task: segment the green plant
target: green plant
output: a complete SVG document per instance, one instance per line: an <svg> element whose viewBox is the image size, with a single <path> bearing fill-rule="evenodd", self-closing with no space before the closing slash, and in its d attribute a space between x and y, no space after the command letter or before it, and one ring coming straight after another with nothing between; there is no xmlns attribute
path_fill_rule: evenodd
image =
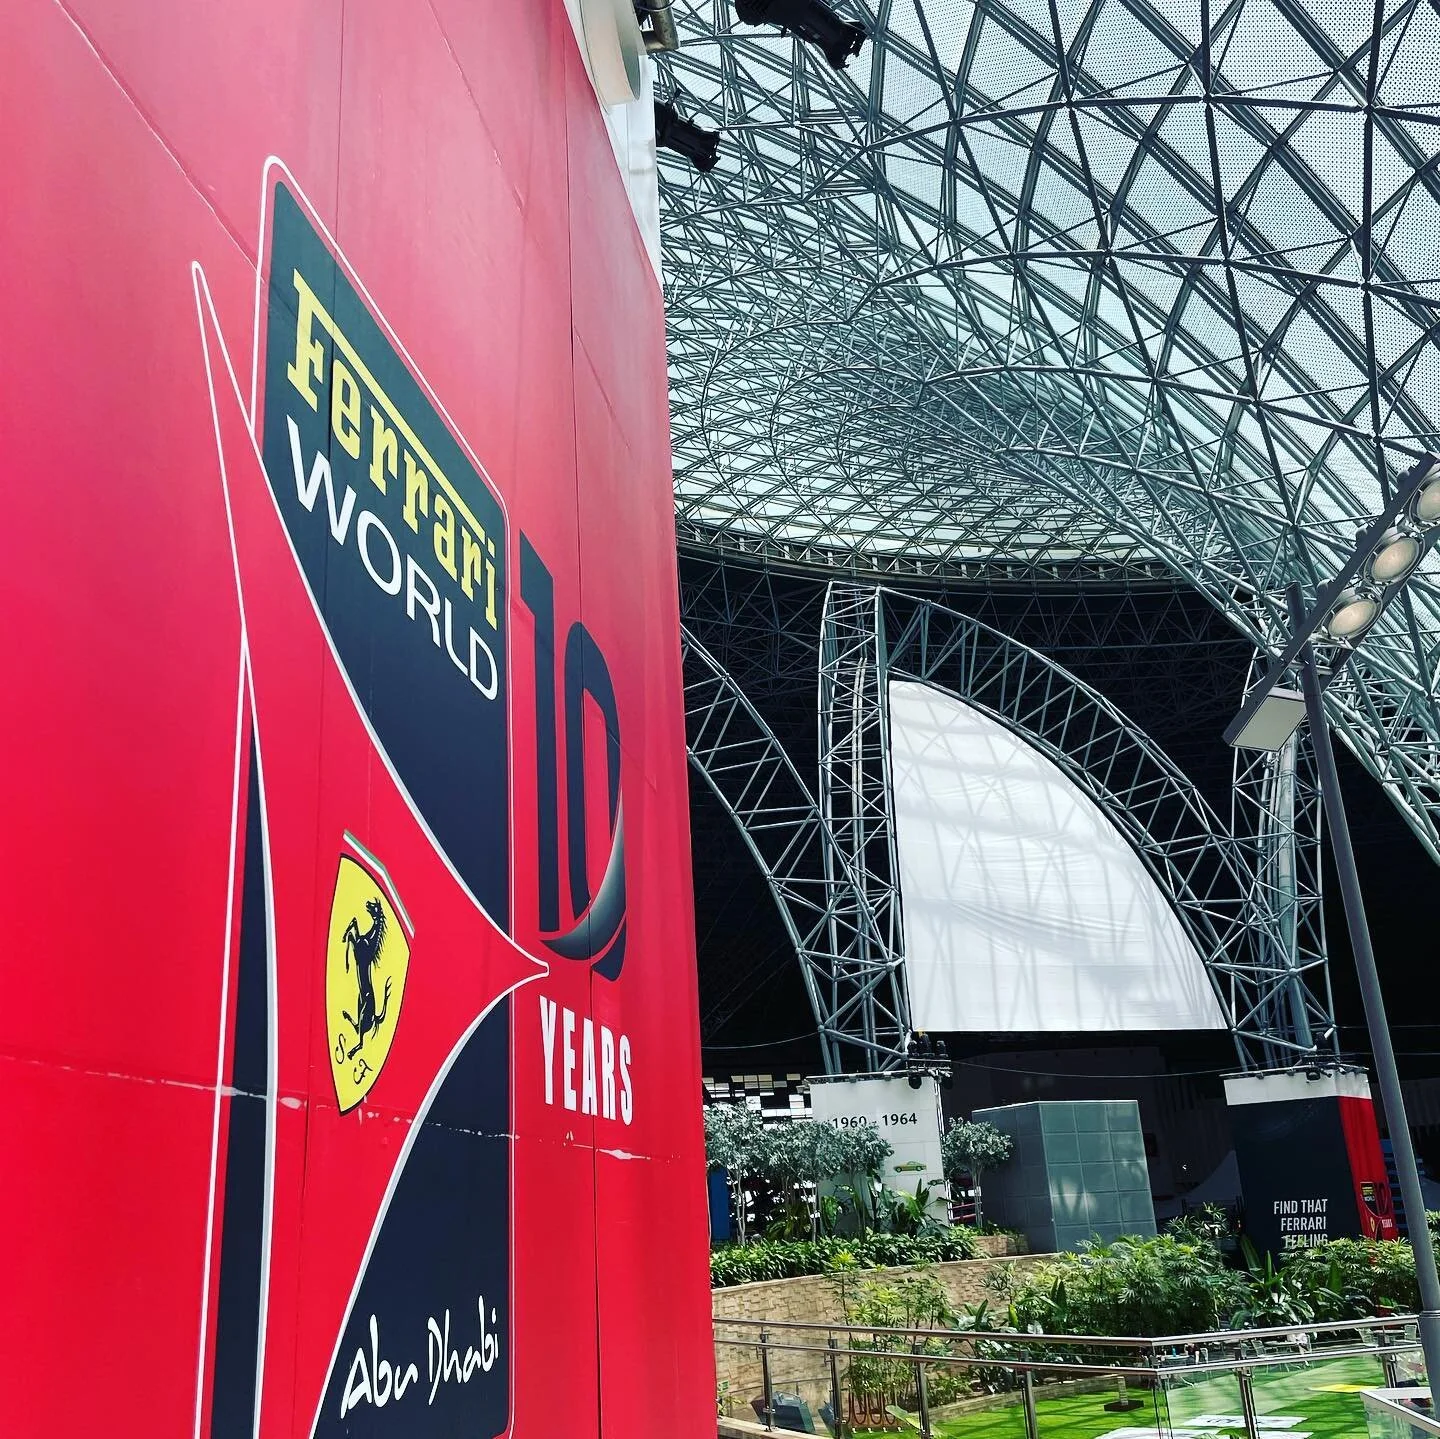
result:
<svg viewBox="0 0 1440 1439"><path fill-rule="evenodd" d="M1199 1208L1170 1220L1165 1229L1165 1233L1183 1243L1198 1244L1208 1244L1219 1247L1230 1235L1230 1220L1224 1208L1216 1203L1206 1203Z"/></svg>
<svg viewBox="0 0 1440 1439"><path fill-rule="evenodd" d="M905 1191L884 1187L878 1197L884 1226L891 1234L911 1236L921 1233L927 1220L926 1202L929 1194L921 1181L913 1195Z"/></svg>
<svg viewBox="0 0 1440 1439"><path fill-rule="evenodd" d="M842 1306L847 1326L878 1331L955 1328L960 1318L938 1280L924 1267L891 1279L868 1279L841 1287ZM890 1333L875 1333L870 1339L851 1335L849 1374L852 1390L864 1406L875 1411L891 1403L914 1408L918 1399L918 1366L913 1359L863 1356L876 1351L893 1351L903 1346L916 1356L944 1357L954 1353L951 1342L939 1336L903 1339ZM947 1366L935 1366L926 1371L930 1403L947 1403L968 1390L964 1375Z"/></svg>
<svg viewBox="0 0 1440 1439"><path fill-rule="evenodd" d="M1339 1319L1365 1317L1382 1311L1411 1312L1420 1307L1413 1249L1404 1241L1337 1239L1315 1247L1292 1251L1282 1260L1282 1271L1293 1276L1308 1292L1320 1295L1321 1317Z"/></svg>
<svg viewBox="0 0 1440 1439"><path fill-rule="evenodd" d="M758 1112L743 1105L728 1104L707 1106L704 1117L708 1168L726 1171L740 1239L745 1242L748 1202L758 1189L756 1201L768 1235L778 1239L816 1238L822 1231L832 1231L846 1206L843 1197L833 1196L828 1205L820 1189L827 1182L849 1175L854 1185L863 1189L893 1151L888 1141L870 1128L842 1129L812 1119L798 1119L765 1127Z"/></svg>
<svg viewBox="0 0 1440 1439"><path fill-rule="evenodd" d="M1014 1282L1009 1301L1011 1322L1016 1329L1054 1333L1139 1336L1208 1331L1221 1326L1242 1305L1248 1288L1246 1276L1228 1268L1215 1245L1186 1243L1169 1235L1117 1239L1107 1244L1092 1241L1075 1254L1064 1254L1036 1267Z"/></svg>
<svg viewBox="0 0 1440 1439"><path fill-rule="evenodd" d="M999 1268L986 1278L986 1288L1015 1329L1034 1332L1146 1336L1207 1331L1222 1327L1276 1327L1363 1317L1380 1312L1409 1312L1419 1305L1412 1250L1398 1241L1340 1240L1290 1252L1278 1263L1242 1240L1243 1269L1228 1265L1219 1247L1216 1218L1202 1213L1190 1224L1173 1224L1165 1235L1086 1244L1078 1254L1060 1255L1024 1273Z"/></svg>
<svg viewBox="0 0 1440 1439"><path fill-rule="evenodd" d="M878 1205L882 1186L878 1177L886 1159L893 1153L893 1146L876 1130L866 1125L835 1131L842 1141L837 1166L827 1178L845 1182L837 1184L836 1189L846 1211L853 1215L860 1232L881 1228L884 1222Z"/></svg>
<svg viewBox="0 0 1440 1439"><path fill-rule="evenodd" d="M834 1131L839 1141L834 1168L827 1177L852 1176L875 1176L879 1174L885 1162L893 1153L893 1146L873 1127L863 1125Z"/></svg>
<svg viewBox="0 0 1440 1439"><path fill-rule="evenodd" d="M1277 1267L1271 1254L1259 1255L1248 1238L1242 1238L1241 1245L1249 1281L1247 1289L1230 1319L1230 1327L1239 1329L1275 1327L1313 1323L1325 1316L1320 1313L1321 1308L1334 1308L1322 1296L1336 1298L1325 1284L1308 1284L1306 1275L1296 1269Z"/></svg>
<svg viewBox="0 0 1440 1439"><path fill-rule="evenodd" d="M842 1215L846 1212L848 1207L842 1195L835 1193L828 1194L822 1193L817 1200L818 1227L820 1235L828 1237L836 1235Z"/></svg>
<svg viewBox="0 0 1440 1439"><path fill-rule="evenodd" d="M810 1186L815 1186L844 1172L854 1155L845 1133L831 1125L810 1119L798 1119L766 1129L760 1148L760 1170L780 1197L781 1213L766 1232L782 1238L797 1238L807 1233L813 1238L818 1234L819 1206L812 1204Z"/></svg>
<svg viewBox="0 0 1440 1439"><path fill-rule="evenodd" d="M913 1193L904 1190L881 1187L876 1194L876 1210L879 1227L897 1235L916 1236L950 1227L932 1216L931 1211L934 1196L931 1188L922 1181L918 1182Z"/></svg>
<svg viewBox="0 0 1440 1439"><path fill-rule="evenodd" d="M802 1240L760 1239L747 1244L727 1244L714 1247L710 1257L712 1286L718 1287L805 1275L821 1274L847 1268L863 1270L975 1258L978 1249L972 1234L964 1228L942 1228L916 1237L871 1232L859 1235Z"/></svg>
<svg viewBox="0 0 1440 1439"><path fill-rule="evenodd" d="M839 1188L846 1211L855 1215L860 1234L871 1232L915 1236L949 1228L948 1224L935 1218L930 1212L935 1198L932 1187L919 1180L913 1192L889 1187L873 1176Z"/></svg>
<svg viewBox="0 0 1440 1439"><path fill-rule="evenodd" d="M884 1187L878 1179L866 1176L841 1187L838 1192L843 1194L846 1207L855 1216L858 1232L862 1235L869 1231L879 1231L882 1227L879 1199Z"/></svg>
<svg viewBox="0 0 1440 1439"><path fill-rule="evenodd" d="M975 1359L995 1359L995 1364L969 1368L966 1375L971 1389L984 1393L995 1393L1011 1391L1023 1386L1023 1377L1012 1365L1015 1354L1013 1345L1004 1343L990 1343L972 1336L988 1333L1001 1334L1014 1331L1007 1321L1008 1317L992 1307L989 1298L975 1304L964 1306L955 1321L954 1328L972 1337L967 1347Z"/></svg>
<svg viewBox="0 0 1440 1439"><path fill-rule="evenodd" d="M988 1220L981 1220L972 1226L978 1234L989 1236L1005 1236L1014 1240L1018 1243L1024 1240L1024 1234L1018 1229Z"/></svg>
<svg viewBox="0 0 1440 1439"><path fill-rule="evenodd" d="M965 1171L978 1181L984 1173L992 1171L1010 1159L1013 1153L1013 1139L985 1121L954 1120L947 1128L941 1139L942 1163L947 1177Z"/></svg>

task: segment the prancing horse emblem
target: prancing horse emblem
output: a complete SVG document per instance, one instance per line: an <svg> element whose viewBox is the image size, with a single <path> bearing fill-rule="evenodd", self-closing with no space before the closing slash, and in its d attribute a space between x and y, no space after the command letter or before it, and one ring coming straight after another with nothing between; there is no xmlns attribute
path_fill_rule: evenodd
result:
<svg viewBox="0 0 1440 1439"><path fill-rule="evenodd" d="M370 917L369 928L363 933L359 930L357 918L352 918L343 935L343 941L346 947L346 968L348 973L353 958L358 991L356 1015L344 1010L344 1017L358 1035L354 1045L346 1052L346 1059L353 1059L363 1047L367 1035L379 1030L385 1021L393 982L391 977L386 978L383 998L377 1013L373 972L382 951L388 926L382 903L376 897L366 901L366 910Z"/></svg>
<svg viewBox="0 0 1440 1439"><path fill-rule="evenodd" d="M388 874L379 861L347 833L340 859L329 925L326 978L327 1043L337 1098L342 1112L352 1109L367 1095L378 1078L393 1045L403 1000L413 929Z"/></svg>

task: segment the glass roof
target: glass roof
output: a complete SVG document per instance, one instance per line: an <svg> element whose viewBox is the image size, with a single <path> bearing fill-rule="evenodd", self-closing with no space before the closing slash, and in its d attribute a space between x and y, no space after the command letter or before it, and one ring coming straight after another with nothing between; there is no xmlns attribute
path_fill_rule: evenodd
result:
<svg viewBox="0 0 1440 1439"><path fill-rule="evenodd" d="M663 58L656 94L722 137L720 164L706 175L662 153L661 178L677 505L682 538L784 558L883 569L1092 573L1163 569L1192 581L1259 640L1274 627L1285 582L1324 583L1412 456L1440 445L1440 13L1425 0L837 0L841 14L866 21L873 37L843 73L779 31L739 25L727 0L674 0L683 48ZM1345 712L1351 745L1427 810L1440 726L1434 674L1440 623L1433 554L1406 605L1394 605L1331 700ZM1431 759L1394 769L1407 734L1424 732ZM1385 682L1381 700L1363 692L1366 673Z"/></svg>

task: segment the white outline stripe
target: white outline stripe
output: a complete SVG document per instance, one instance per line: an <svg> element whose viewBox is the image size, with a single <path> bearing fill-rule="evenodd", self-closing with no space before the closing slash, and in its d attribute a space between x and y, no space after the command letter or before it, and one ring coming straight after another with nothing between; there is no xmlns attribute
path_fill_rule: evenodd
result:
<svg viewBox="0 0 1440 1439"><path fill-rule="evenodd" d="M228 1025L228 1003L231 972L238 827L244 717L246 709L247 667L242 629L239 655L234 759L223 960L221 967L221 995L219 1012L208 1194L197 1364L194 1439L201 1439L209 1330L209 1307L218 1165L220 1119Z"/></svg>
<svg viewBox="0 0 1440 1439"><path fill-rule="evenodd" d="M258 717L251 669L250 701L252 728L252 761L256 767L264 879L266 922L268 1012L267 1039L269 1052L267 1065L265 1183L255 1385L254 1439L259 1439L263 1408L263 1390L271 1267L278 1104L278 959L267 809ZM249 671L250 659L247 639L246 660Z"/></svg>
<svg viewBox="0 0 1440 1439"><path fill-rule="evenodd" d="M343 843L352 849L364 868L369 869L385 890L409 938L413 940L415 933L415 927L401 900L393 880L387 868L348 828L343 835Z"/></svg>
<svg viewBox="0 0 1440 1439"><path fill-rule="evenodd" d="M248 685L252 731L252 762L256 768L259 801L266 911L267 989L268 994L265 1193L262 1227L260 1308L257 1318L257 1341L254 1437L258 1439L263 1409L263 1381L271 1262L278 1079L278 971L271 862L260 737L248 636L224 445L204 311L209 310L216 340L233 385L234 379L204 273L198 263L192 261L191 270L222 486L241 623L242 668L251 681Z"/></svg>

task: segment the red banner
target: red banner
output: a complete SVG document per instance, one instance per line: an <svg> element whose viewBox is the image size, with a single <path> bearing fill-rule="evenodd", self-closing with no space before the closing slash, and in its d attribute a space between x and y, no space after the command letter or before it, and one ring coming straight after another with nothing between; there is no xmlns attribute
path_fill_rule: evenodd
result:
<svg viewBox="0 0 1440 1439"><path fill-rule="evenodd" d="M0 1307L0 1341L17 1375L4 1432L27 1435L268 1436L698 1432L712 1412L705 1206L661 299L560 1L499 9L443 0L423 12L276 0L207 9L20 0L0 18L0 116L18 141L1 241L8 511L0 542L0 656L8 673L0 841L14 916L0 1004L4 1226L17 1247Z"/></svg>

